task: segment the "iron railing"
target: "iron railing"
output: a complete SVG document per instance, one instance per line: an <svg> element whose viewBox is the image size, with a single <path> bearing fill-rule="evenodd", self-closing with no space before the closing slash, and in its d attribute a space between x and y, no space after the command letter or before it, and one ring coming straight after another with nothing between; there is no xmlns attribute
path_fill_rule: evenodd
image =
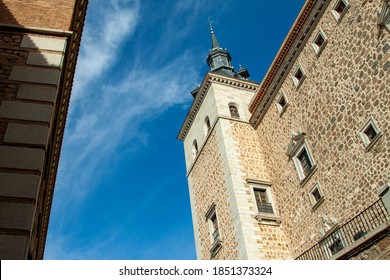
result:
<svg viewBox="0 0 390 280"><path fill-rule="evenodd" d="M328 259L340 251L358 240L368 233L387 221L389 214L381 199L378 200L362 212L330 234L325 237L312 247L296 258L298 260L321 260Z"/></svg>
<svg viewBox="0 0 390 280"><path fill-rule="evenodd" d="M257 207L259 212L268 213L274 214L272 213L274 213L273 208L271 203L267 203L257 202Z"/></svg>

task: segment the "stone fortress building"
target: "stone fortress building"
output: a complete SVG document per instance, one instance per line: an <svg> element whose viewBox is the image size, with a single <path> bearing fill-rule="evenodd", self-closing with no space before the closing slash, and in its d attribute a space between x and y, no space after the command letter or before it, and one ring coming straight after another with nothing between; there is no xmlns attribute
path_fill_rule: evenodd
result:
<svg viewBox="0 0 390 280"><path fill-rule="evenodd" d="M88 0L39 0L35 1L17 0L1 0L0 5L0 259L42 259L44 251L54 187L60 152L74 74L85 17Z"/></svg>
<svg viewBox="0 0 390 280"><path fill-rule="evenodd" d="M207 59L210 70L205 76L200 86L192 92L194 99L177 138L183 140L197 254L198 259L390 259L390 229L389 225L390 201L390 129L390 23L390 0L307 0L263 80L260 84L250 81L247 69L234 70L229 52L221 48L211 28L212 48Z"/></svg>

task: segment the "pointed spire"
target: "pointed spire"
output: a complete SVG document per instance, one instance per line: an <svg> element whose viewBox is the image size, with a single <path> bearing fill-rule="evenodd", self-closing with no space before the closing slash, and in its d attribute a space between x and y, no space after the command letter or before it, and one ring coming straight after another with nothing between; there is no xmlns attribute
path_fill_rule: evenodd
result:
<svg viewBox="0 0 390 280"><path fill-rule="evenodd" d="M219 48L220 48L219 43L217 39L213 29L212 24L213 23L209 17L210 30L212 39L212 49Z"/></svg>

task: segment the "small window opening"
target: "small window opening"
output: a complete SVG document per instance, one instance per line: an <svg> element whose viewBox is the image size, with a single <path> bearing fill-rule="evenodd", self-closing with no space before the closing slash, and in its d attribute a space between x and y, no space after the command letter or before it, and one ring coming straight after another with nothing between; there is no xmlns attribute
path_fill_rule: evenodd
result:
<svg viewBox="0 0 390 280"><path fill-rule="evenodd" d="M231 116L231 117L235 118L239 118L240 116L238 112L238 111L237 107L233 105L229 105L229 109Z"/></svg>
<svg viewBox="0 0 390 280"><path fill-rule="evenodd" d="M301 164L302 168L302 169L304 176L307 176L310 172L312 168L312 164L310 160L309 156L306 150L307 149L303 149L301 153L299 154L297 158L298 158Z"/></svg>

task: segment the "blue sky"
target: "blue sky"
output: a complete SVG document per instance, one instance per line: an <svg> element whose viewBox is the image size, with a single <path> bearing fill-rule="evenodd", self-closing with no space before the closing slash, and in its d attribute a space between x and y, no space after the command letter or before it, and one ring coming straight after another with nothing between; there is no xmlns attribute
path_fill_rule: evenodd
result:
<svg viewBox="0 0 390 280"><path fill-rule="evenodd" d="M208 18L212 19L215 32L221 46L228 49L233 59L232 64L237 69L239 64L248 68L252 80L260 83L305 1L271 0L90 0L76 73L63 144L44 259L129 259L133 260L156 259L195 259L196 257L184 158L183 145L176 137L192 101L191 91L202 79L208 69L205 60L211 45Z"/></svg>

